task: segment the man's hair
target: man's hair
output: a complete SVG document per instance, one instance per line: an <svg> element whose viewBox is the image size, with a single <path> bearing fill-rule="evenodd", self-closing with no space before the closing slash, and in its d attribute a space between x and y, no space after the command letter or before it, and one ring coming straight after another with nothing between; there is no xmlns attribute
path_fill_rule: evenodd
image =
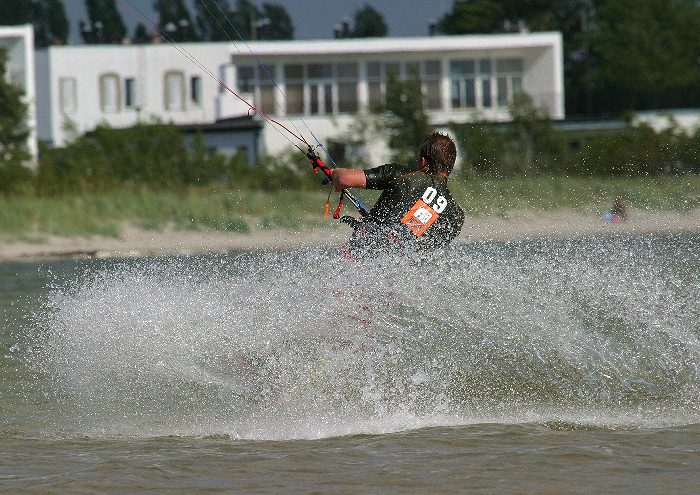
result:
<svg viewBox="0 0 700 495"><path fill-rule="evenodd" d="M426 138L421 147L420 152L420 156L426 158L430 171L434 173L445 173L449 175L453 168L456 158L456 145L449 136L438 132L434 132Z"/></svg>

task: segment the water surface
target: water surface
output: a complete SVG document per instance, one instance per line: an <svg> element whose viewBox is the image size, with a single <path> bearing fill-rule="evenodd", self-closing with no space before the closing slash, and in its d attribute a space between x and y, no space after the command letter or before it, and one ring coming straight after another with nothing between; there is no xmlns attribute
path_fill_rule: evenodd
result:
<svg viewBox="0 0 700 495"><path fill-rule="evenodd" d="M429 261L380 259L368 265L351 265L327 250L121 260L0 264L0 490L11 492L207 492L212 491L362 493L484 492L617 493L697 492L700 487L700 340L700 237L684 235L464 244Z"/></svg>

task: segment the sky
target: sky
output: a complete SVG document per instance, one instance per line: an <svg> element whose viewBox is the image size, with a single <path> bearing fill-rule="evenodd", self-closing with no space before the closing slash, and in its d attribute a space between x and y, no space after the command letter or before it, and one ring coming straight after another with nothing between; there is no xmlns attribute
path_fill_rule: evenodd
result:
<svg viewBox="0 0 700 495"><path fill-rule="evenodd" d="M389 36L424 36L428 34L428 20L438 19L451 9L454 0L255 0L259 7L264 2L280 4L286 8L292 19L295 29L295 39L333 38L333 27L341 22L345 17L353 19L355 11L369 4L383 15L389 29ZM70 43L82 43L78 27L79 20L86 20L85 0L63 0L71 26ZM127 25L129 33L133 35L133 29L139 20L125 2L117 0L124 21ZM151 7L154 0L130 0L155 22L157 18ZM235 0L230 0L230 5L235 5ZM199 0L187 0L191 3ZM191 13L194 14L194 9L190 8Z"/></svg>

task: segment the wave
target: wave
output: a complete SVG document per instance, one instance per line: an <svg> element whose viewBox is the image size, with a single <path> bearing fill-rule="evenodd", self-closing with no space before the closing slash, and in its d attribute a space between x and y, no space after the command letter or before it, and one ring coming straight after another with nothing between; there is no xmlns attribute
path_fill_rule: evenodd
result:
<svg viewBox="0 0 700 495"><path fill-rule="evenodd" d="M625 237L580 240L473 244L434 254L428 259L382 258L354 266L323 250L120 262L77 274L68 281L57 281L33 325L40 338L29 360L47 379L46 386L56 406L49 430L91 435L230 435L237 438L308 438L487 422L560 422L612 425L638 424L647 426L698 422L700 399L700 308L696 301L700 287L698 237Z"/></svg>

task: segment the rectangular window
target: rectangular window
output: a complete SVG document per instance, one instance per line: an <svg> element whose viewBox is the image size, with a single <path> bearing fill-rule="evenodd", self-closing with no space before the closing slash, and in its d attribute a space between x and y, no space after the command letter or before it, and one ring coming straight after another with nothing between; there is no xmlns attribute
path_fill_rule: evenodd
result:
<svg viewBox="0 0 700 495"><path fill-rule="evenodd" d="M451 89L451 103L453 108L472 108L476 107L475 74L476 65L473 60L455 60L450 62Z"/></svg>
<svg viewBox="0 0 700 495"><path fill-rule="evenodd" d="M119 77L115 74L105 74L100 77L100 102L101 108L104 113L115 113L120 111L120 98Z"/></svg>
<svg viewBox="0 0 700 495"><path fill-rule="evenodd" d="M340 63L336 65L337 81L337 111L341 113L353 113L359 110L358 86L359 72L359 67L357 63Z"/></svg>
<svg viewBox="0 0 700 495"><path fill-rule="evenodd" d="M274 115L277 113L275 95L274 76L276 69L275 65L269 66L264 65L259 67L257 72L259 93L259 107L261 111L267 114Z"/></svg>
<svg viewBox="0 0 700 495"><path fill-rule="evenodd" d="M492 104L491 85L491 78L483 78L482 81L481 92L482 90L482 107L487 108L491 108Z"/></svg>
<svg viewBox="0 0 700 495"><path fill-rule="evenodd" d="M359 69L357 63L341 63L337 65L337 76L339 80L350 79L356 80L359 75Z"/></svg>
<svg viewBox="0 0 700 495"><path fill-rule="evenodd" d="M287 106L286 111L288 115L303 114L304 110L304 85L301 83L286 83L286 98Z"/></svg>
<svg viewBox="0 0 700 495"><path fill-rule="evenodd" d="M303 65L299 64L289 64L284 66L284 76L286 81L294 80L299 81L303 80L304 75L303 72Z"/></svg>
<svg viewBox="0 0 700 495"><path fill-rule="evenodd" d="M381 80L381 63L377 62L368 62L367 65L367 75L368 79L373 80Z"/></svg>
<svg viewBox="0 0 700 495"><path fill-rule="evenodd" d="M522 80L524 65L523 60L518 58L511 59L498 59L495 64L497 78L496 81L496 89L497 97L496 101L498 106L506 106L519 94L523 92L522 84Z"/></svg>
<svg viewBox="0 0 700 495"><path fill-rule="evenodd" d="M305 109L304 92L304 66L300 64L288 64L284 66L284 72L286 91L286 111L288 115L303 114Z"/></svg>
<svg viewBox="0 0 700 495"><path fill-rule="evenodd" d="M341 82L338 85L338 112L347 112L351 113L359 111L357 87L357 83Z"/></svg>
<svg viewBox="0 0 700 495"><path fill-rule="evenodd" d="M429 110L438 110L442 108L441 81L442 63L438 60L428 60L423 63L423 74L422 72L423 89L426 108Z"/></svg>
<svg viewBox="0 0 700 495"><path fill-rule="evenodd" d="M308 64L308 77L311 79L325 79L333 77L332 68L332 64Z"/></svg>
<svg viewBox="0 0 700 495"><path fill-rule="evenodd" d="M71 114L77 112L77 83L75 78L69 77L71 78L60 78L59 83L59 93L60 109L63 114Z"/></svg>
<svg viewBox="0 0 700 495"><path fill-rule="evenodd" d="M236 79L238 92L245 93L250 93L254 92L255 86L255 72L253 66L239 66L236 70Z"/></svg>
<svg viewBox="0 0 700 495"><path fill-rule="evenodd" d="M191 102L198 106L201 104L201 100L202 96L201 94L202 88L202 81L200 76L192 76L190 80L190 98Z"/></svg>
<svg viewBox="0 0 700 495"><path fill-rule="evenodd" d="M382 93L382 85L381 62L368 62L366 67L368 83L368 102L370 110L375 110L379 109L383 102Z"/></svg>
<svg viewBox="0 0 700 495"><path fill-rule="evenodd" d="M126 78L124 81L124 92L125 96L124 100L125 104L125 108L133 108L137 105L136 100L136 87L134 78Z"/></svg>
<svg viewBox="0 0 700 495"><path fill-rule="evenodd" d="M164 81L165 108L169 111L180 111L184 110L185 89L185 83L184 74L179 71L172 71L166 73Z"/></svg>
<svg viewBox="0 0 700 495"><path fill-rule="evenodd" d="M507 106L509 100L508 95L508 79L505 77L498 77L497 82L497 102L498 106Z"/></svg>

